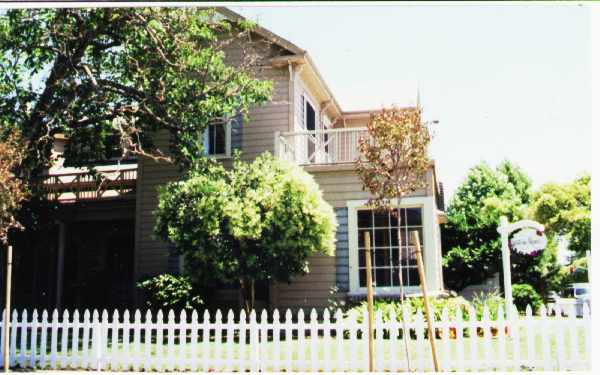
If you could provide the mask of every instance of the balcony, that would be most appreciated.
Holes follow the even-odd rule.
[[[279,157],[283,159],[299,165],[328,165],[335,164],[354,163],[358,158],[360,154],[358,147],[358,143],[360,138],[368,134],[366,128],[341,128],[337,129],[333,129],[309,131],[285,132],[277,133],[275,137],[275,154]]]
[[[60,172],[51,172],[47,175],[43,177],[43,184],[46,191],[48,200],[57,201],[64,203],[124,198],[131,196],[135,193],[137,174],[137,165],[118,168],[113,166],[109,167],[100,167],[96,175],[92,175],[88,171]]]

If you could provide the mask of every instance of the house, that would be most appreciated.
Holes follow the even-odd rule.
[[[365,294],[365,275],[360,232],[371,231],[374,245],[374,276],[376,295],[398,296],[398,275],[401,268],[409,292],[419,292],[419,282],[415,258],[400,267],[398,263],[397,220],[388,214],[374,212],[365,207],[370,195],[364,189],[353,164],[358,155],[357,142],[364,133],[371,111],[343,111],[307,52],[265,29],[258,27],[253,34],[252,44],[268,59],[259,76],[273,82],[273,100],[251,110],[247,122],[239,118],[226,124],[209,125],[204,142],[210,155],[230,166],[233,149],[242,150],[242,159],[251,160],[266,150],[301,166],[313,176],[322,189],[325,198],[335,210],[339,222],[335,256],[315,256],[310,259],[310,273],[288,283],[272,283],[257,292],[257,299],[274,308],[327,307],[333,290],[336,298],[355,298]],[[57,225],[49,229],[44,241],[29,238],[24,240],[22,253],[17,261],[16,304],[65,308],[106,307],[128,307],[140,305],[134,282],[145,277],[167,272],[176,273],[181,269],[181,261],[167,244],[153,236],[154,213],[157,203],[157,187],[180,177],[177,168],[164,162],[141,158],[97,166],[105,179],[101,186],[80,170],[63,167],[59,162],[49,170],[44,181],[50,200],[58,203]],[[421,235],[428,288],[434,293],[443,290],[441,263],[440,224],[444,219],[442,192],[433,163],[426,176],[427,187],[402,200],[401,231],[418,230]],[[218,296],[225,302],[237,300],[237,290],[223,287]],[[57,137],[55,151],[60,160],[61,149],[68,140]],[[219,8],[226,17],[239,18],[233,11]],[[158,144],[169,139],[159,133]]]

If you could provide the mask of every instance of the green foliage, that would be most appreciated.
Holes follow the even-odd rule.
[[[170,150],[172,159],[185,169],[202,153],[202,134],[209,123],[217,119],[227,119],[247,111],[249,107],[269,100],[272,83],[256,79],[256,70],[263,62],[253,48],[244,49],[240,60],[238,48],[234,57],[240,63],[234,66],[227,64],[228,48],[241,41],[246,44],[252,27],[250,23],[229,21],[208,9],[175,7],[147,8],[109,8],[10,9],[0,16],[0,128],[15,126],[21,130],[29,146],[23,170],[31,176],[49,166],[53,139],[47,135],[56,132],[64,132],[70,138],[65,151],[66,165],[85,166],[92,159],[104,159],[115,152],[165,158]],[[170,134],[169,150],[157,148],[153,135],[160,131]]]
[[[531,285],[525,284],[512,284],[513,303],[521,313],[525,312],[527,305],[531,306],[533,313],[537,312],[540,307],[542,306],[543,302],[542,298]]]
[[[441,320],[443,310],[446,308],[450,319],[454,319],[458,310],[465,321],[469,318],[468,314],[470,305],[468,301],[461,297],[435,298],[429,296],[429,305],[434,319]],[[373,309],[375,313],[381,311],[383,321],[390,321],[392,316],[395,316],[397,320],[401,319],[403,312],[401,301],[394,299],[374,299]],[[423,298],[417,297],[406,298],[407,311],[411,316],[420,311],[425,314],[424,302]],[[344,314],[347,317],[355,313],[359,322],[362,322],[363,317],[367,310],[367,301],[362,301],[361,303],[346,310]]]
[[[507,216],[510,222],[523,219],[525,206],[529,203],[530,180],[520,168],[506,160],[494,170],[484,163],[471,168],[465,181],[459,186],[448,207],[448,223],[443,226],[442,238],[444,254],[443,260],[445,284],[450,288],[460,290],[469,285],[479,283],[499,271],[501,264],[500,241],[497,229],[501,216]]]
[[[190,310],[199,308],[203,306],[203,302],[201,298],[195,291],[192,285],[190,278],[182,276],[176,276],[168,274],[162,274],[137,283],[137,287],[144,292],[146,306],[150,309],[154,309],[173,310],[177,312],[183,309]]]
[[[505,304],[505,299],[501,295],[496,292],[490,292],[486,293],[482,292],[475,295],[471,302],[471,303],[475,310],[477,319],[480,320],[483,316],[484,309],[487,305],[489,311],[489,315],[492,320],[496,320],[498,316],[497,312],[500,306],[502,306],[503,310],[506,311]]]
[[[226,171],[220,164],[207,162],[198,170],[193,170],[185,181],[170,183],[160,189],[155,231],[161,238],[173,242],[181,253],[185,255],[187,272],[193,277],[202,269],[210,269],[213,277],[225,282],[241,282],[243,289],[251,287],[258,280],[290,281],[291,277],[309,272],[307,258],[315,253],[333,254],[336,223],[335,215],[330,205],[324,201],[319,187],[310,175],[301,168],[264,153],[251,163],[241,162],[237,156],[232,169]]]
[[[588,267],[587,257],[582,257],[574,260],[568,265],[562,267],[560,271],[560,275],[562,278],[562,284],[564,288],[568,287],[570,284],[577,283],[585,283],[589,282]]]
[[[549,183],[542,186],[533,196],[533,201],[530,208],[534,218],[545,225],[548,236],[565,236],[569,241],[569,249],[575,252],[578,257],[584,256],[586,251],[591,249],[591,199],[590,174],[585,174],[571,182],[563,184]]]

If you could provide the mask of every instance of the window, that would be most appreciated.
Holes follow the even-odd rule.
[[[309,131],[313,131],[316,129],[317,119],[316,111],[310,101],[305,95],[301,95],[300,103],[301,109],[300,107],[302,119],[302,127]]]
[[[231,127],[230,123],[220,122],[216,122],[209,125],[205,131],[204,138],[204,144],[206,155],[219,156],[230,156],[230,137]]]
[[[420,207],[401,208],[401,220],[400,227],[402,243],[401,254],[398,242],[398,222],[396,214],[388,211],[376,211],[369,209],[356,209],[356,226],[358,245],[358,287],[362,288],[366,287],[365,253],[364,232],[368,232],[371,238],[372,272],[373,283],[376,288],[395,287],[400,285],[398,273],[402,270],[403,281],[405,286],[418,286],[420,282],[418,272],[414,244],[407,242],[411,231],[418,231],[421,242],[423,244],[423,230],[422,211]],[[400,265],[400,254],[402,256]]]

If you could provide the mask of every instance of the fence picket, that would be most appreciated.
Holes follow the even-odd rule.
[[[581,353],[585,353],[585,359],[587,363],[586,369],[590,368],[591,361],[590,356],[591,358],[591,337],[590,339],[591,331],[591,325],[590,327],[591,322],[590,309],[588,304],[584,303],[583,307],[582,318],[583,324],[584,346],[584,351]]]
[[[25,368],[25,365],[27,345],[26,341],[27,339],[27,329],[26,325],[28,321],[28,314],[25,308],[22,313],[20,322],[18,324],[20,331],[20,350],[18,358],[18,363],[20,368]]]
[[[273,347],[274,351],[273,358],[273,367],[274,371],[281,371],[282,366],[281,365],[281,355],[280,340],[281,328],[280,317],[278,309],[274,309],[273,314],[273,333],[272,331],[273,339]]]
[[[512,318],[508,321],[509,327],[509,334],[512,339],[512,360],[513,364],[512,371],[520,371],[521,367],[521,343],[522,319],[519,315],[517,308],[513,304],[513,312],[510,317]]]
[[[175,317],[174,312],[171,308],[168,313],[167,330],[167,356],[166,360],[167,364],[165,368],[168,371],[173,371],[175,366],[174,365],[174,339]]]
[[[99,327],[99,345],[97,355],[99,360],[98,365],[98,369],[103,369],[106,365],[106,359],[108,343],[109,317],[107,309],[103,309],[102,312],[101,319]]]
[[[424,353],[425,341],[425,325],[423,313],[420,308],[418,308],[416,314],[413,316],[416,336],[416,351],[417,359],[416,368],[420,373],[431,367],[426,364],[431,361],[431,356],[425,357],[428,353]],[[400,348],[395,353],[395,355],[402,358],[402,368],[397,369],[399,370],[403,369],[405,372],[406,366],[406,356],[404,348],[404,339],[403,335],[400,344],[395,347]],[[402,335],[406,334],[403,330]]]
[[[383,344],[384,326],[381,310],[377,310],[375,316],[374,332],[375,336],[374,341],[374,370],[380,373],[383,369],[383,361],[385,361]]]
[[[456,370],[459,372],[463,372],[465,368],[465,357],[464,350],[463,333],[464,335],[463,327],[464,329],[463,320],[463,311],[460,307],[455,310],[455,320],[454,325],[455,335],[456,357],[455,361],[456,365]]]
[[[267,351],[268,335],[267,327],[269,323],[267,313],[264,308],[261,313],[260,322],[259,350],[259,371],[266,371],[268,365],[269,359]]]
[[[37,346],[37,338],[39,321],[38,320],[38,315],[37,308],[33,310],[31,325],[30,344],[30,354],[28,362],[30,368],[36,368]]]
[[[45,308],[42,313],[41,331],[40,344],[40,369],[44,369],[46,366],[46,356],[47,358],[46,352],[47,340],[48,318],[48,313]]]
[[[253,309],[250,314],[250,330],[249,334],[250,340],[250,348],[251,372],[258,372],[259,368],[260,361],[259,354],[259,328],[257,322],[256,313]]]
[[[208,310],[205,310],[203,315],[202,332],[202,358],[203,372],[207,372],[209,370],[210,362],[209,347],[210,335],[209,337],[210,331],[210,315]]]
[[[79,312],[76,308],[73,314],[72,327],[71,350],[71,356],[70,367],[74,369],[79,367],[80,354],[79,349],[79,329],[80,319]]]
[[[214,370],[216,371],[222,369],[222,332],[223,328],[222,319],[222,314],[220,309],[217,309],[215,316],[215,325],[214,356],[213,361],[214,359]]]
[[[322,369],[326,372],[332,372],[332,367],[333,360],[331,347],[330,340],[330,314],[329,309],[325,308],[323,315],[323,365]]]
[[[495,362],[497,367],[500,371],[504,372],[506,368],[506,360],[505,362],[506,354],[506,341],[505,337],[506,333],[506,328],[504,311],[501,304],[499,305],[497,311],[496,327],[497,331],[498,351],[497,350],[498,358]]]
[[[247,363],[248,359],[246,348],[247,348],[247,316],[245,310],[242,309],[240,313],[239,338],[240,336],[239,341],[241,345],[239,350],[239,354],[238,367],[240,372],[245,371],[248,369]]]
[[[341,309],[338,308],[335,314],[336,332],[336,347],[335,354],[336,363],[334,366],[335,370],[339,372],[346,370],[346,365],[345,354],[343,345],[344,335],[344,327],[345,323],[343,319],[343,315]]]
[[[369,351],[368,332],[368,311],[363,309],[362,324],[358,327],[361,332],[361,339],[360,343],[363,345],[357,345],[358,351],[357,355],[360,355],[361,360],[358,368],[365,372],[369,370],[369,364],[368,355]]]
[[[285,346],[286,350],[285,357],[285,372],[291,372],[293,367],[293,359],[292,355],[293,345],[293,330],[292,313],[290,309],[288,308],[285,315]]]
[[[398,346],[399,323],[397,317],[396,311],[392,310],[390,313],[389,334],[389,351],[388,364],[387,369],[390,369],[392,371],[400,371],[401,366],[399,356],[395,353]],[[417,331],[415,325],[415,334]],[[413,315],[413,319],[415,318]]]
[[[557,356],[557,370],[562,371],[564,367],[565,357],[564,346],[558,343],[565,343],[563,331],[563,319],[556,319],[562,316],[562,311],[559,305],[556,303],[554,311],[555,318],[552,325],[555,331],[556,346]]]
[[[540,329],[539,334],[541,342],[543,359],[543,369],[547,371],[551,369],[551,365],[552,361],[550,354],[551,336],[552,330],[548,323],[548,314],[547,310],[545,306],[541,306],[539,313],[540,317]],[[548,335],[547,339],[543,339],[545,334]]]
[[[165,357],[164,344],[164,318],[162,310],[159,309],[157,313],[157,320],[156,324],[157,336],[157,341],[156,339],[157,347],[156,349],[157,353],[157,357],[155,363],[155,367],[161,372],[164,368]]]
[[[111,339],[110,362],[110,367],[112,371],[116,371],[120,365],[117,364],[121,363],[121,358],[122,354],[119,354],[118,348],[119,326],[119,313],[115,308],[113,315],[111,325]]]
[[[193,310],[191,318],[191,334],[190,339],[191,343],[190,366],[191,371],[197,372],[199,366],[198,355],[198,315],[197,310]]]
[[[311,372],[317,372],[319,369],[318,364],[319,366],[318,355],[318,348],[317,325],[317,313],[314,307],[311,311],[310,316],[310,359],[311,357],[310,364]]]
[[[350,345],[349,345],[347,365],[351,370],[355,370],[359,368],[360,364],[357,352],[359,352],[363,349],[358,344],[358,318],[357,314],[355,310],[351,310],[349,318],[349,329]]]
[[[150,310],[147,310],[145,317],[144,324],[144,345],[143,362],[143,366],[144,371],[150,370],[153,366],[151,358],[152,333],[152,324],[153,326],[152,318],[152,314]]]
[[[140,340],[141,329],[140,331],[141,325],[141,312],[137,308],[134,314],[134,339],[133,352],[135,353],[132,359],[133,371],[139,371],[140,366],[141,350],[140,345],[141,339]]]
[[[307,371],[305,364],[306,364],[305,357],[305,347],[306,349],[305,340],[305,328],[304,330],[305,323],[304,316],[304,312],[302,308],[300,308],[297,314],[297,324],[298,344],[297,351],[298,349],[297,358],[297,371]]]
[[[51,319],[51,342],[50,361],[50,365],[52,369],[57,369],[57,334],[59,325],[58,324],[58,310],[54,309]],[[11,344],[11,350],[13,347],[12,342]],[[13,321],[16,322],[16,321],[13,317]],[[13,357],[12,352],[10,357]],[[12,333],[17,333],[13,331]],[[12,341],[12,336],[11,339]]]
[[[60,368],[67,368],[69,364],[68,361],[68,349],[69,317],[69,313],[66,309],[63,313],[62,324],[60,324],[60,335],[61,339],[60,350],[60,355],[59,359],[60,363]]]
[[[84,317],[82,326],[83,328],[82,351],[81,349],[82,357],[82,362],[81,366],[84,368],[88,368],[90,363],[89,341],[90,321],[90,313],[87,308],[84,312]]]
[[[227,315],[226,332],[225,349],[225,353],[224,368],[226,372],[230,372],[234,370],[234,365],[232,360],[234,357],[234,326],[235,324],[234,319],[234,315],[233,311],[229,308]]]
[[[447,307],[444,306],[441,317],[441,321],[440,338],[442,349],[443,357],[442,364],[442,368],[446,371],[452,371],[454,366],[453,365],[452,357],[450,352],[449,333],[449,315]]]
[[[468,368],[472,371],[477,369],[479,365],[478,363],[479,359],[478,347],[476,344],[478,338],[477,325],[477,313],[475,309],[471,306],[469,306],[469,320],[468,324],[469,330],[469,339],[470,344],[469,349],[469,357]]]

